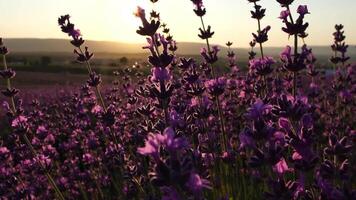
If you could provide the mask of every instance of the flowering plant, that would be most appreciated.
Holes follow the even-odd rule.
[[[354,111],[355,103],[356,64],[350,63],[343,25],[335,25],[334,42],[330,50],[335,54],[329,59],[335,70],[328,76],[316,67],[317,60],[306,43],[308,24],[305,19],[310,12],[305,4],[297,7],[298,18],[294,17],[291,7],[297,0],[276,0],[275,4],[283,7],[280,15],[283,25],[282,31],[294,40],[294,46],[286,46],[278,59],[265,54],[264,45],[268,40],[271,26],[262,27],[262,21],[267,12],[260,4],[261,0],[247,0],[254,6],[250,16],[257,21],[257,32],[252,33],[248,66],[238,66],[237,55],[234,51],[232,42],[227,42],[227,73],[221,70],[221,47],[212,44],[214,33],[211,26],[206,26],[205,16],[209,13],[203,0],[192,0],[194,13],[202,23],[197,36],[205,43],[200,52],[201,59],[180,57],[176,52],[180,45],[174,39],[167,24],[163,23],[159,11],[153,10],[148,14],[144,8],[138,7],[135,15],[142,23],[136,32],[148,43],[142,48],[149,53],[147,59],[149,75],[133,74],[131,67],[114,74],[119,76],[112,85],[104,86],[100,75],[94,71],[91,61],[94,55],[85,44],[82,32],[73,24],[69,15],[59,16],[58,23],[62,31],[70,37],[76,60],[87,68],[89,77],[82,87],[53,98],[48,97],[44,100],[35,98],[26,103],[26,95],[13,87],[12,81],[16,76],[16,72],[7,66],[6,57],[9,51],[0,38],[0,52],[3,62],[3,69],[0,74],[5,83],[3,107],[5,111],[3,132],[0,136],[0,199],[163,199],[167,200],[204,199],[292,199],[296,200],[305,199],[347,200],[356,199],[355,176],[356,167],[355,150],[356,135]],[[155,5],[159,0],[151,0]]]

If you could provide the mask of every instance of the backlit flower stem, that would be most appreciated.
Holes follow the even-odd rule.
[[[14,114],[16,113],[16,107],[13,95],[10,100],[11,102],[12,109]],[[11,81],[10,78],[6,78],[7,89],[10,90],[12,89],[11,85]],[[4,70],[7,70],[8,69],[6,60],[6,56],[4,54],[3,56],[3,60]]]
[[[206,43],[209,55],[211,53],[211,49],[209,40],[210,39],[206,38]],[[206,32],[206,29],[204,21],[202,16],[200,17],[202,26],[204,32]],[[213,66],[209,66],[211,67],[212,77],[215,78],[216,78],[215,70]]]
[[[94,90],[97,100],[101,105],[105,113],[107,113],[107,108],[103,98],[98,84],[96,87],[95,85],[95,92]],[[91,69],[91,65],[89,61],[90,60],[86,60],[85,62],[89,75],[93,72],[92,67]],[[116,136],[112,131],[110,128],[109,132],[111,136],[115,142],[117,144],[118,144],[118,140]],[[84,55],[84,53],[81,47],[78,47],[79,52],[83,55]]]
[[[222,135],[222,142],[223,142],[222,146],[224,150],[227,150],[226,137],[225,125],[220,102],[219,97],[217,97],[215,102],[217,107],[219,118],[220,123],[221,127]],[[211,54],[211,50],[209,40],[210,39],[206,38],[206,43],[209,55]],[[217,78],[216,75],[214,67],[211,65],[212,78],[215,79]],[[204,32],[206,32],[205,24],[202,16],[200,17],[202,26]]]
[[[99,86],[95,86],[95,91],[97,98],[100,102],[105,112],[107,112],[107,108],[106,106],[100,90]],[[90,62],[87,60],[85,61],[87,69],[90,75],[93,71],[94,70],[92,70]],[[80,53],[84,55],[84,53],[81,47],[78,47],[78,48],[80,52]]]
[[[298,34],[295,34],[294,37],[294,60],[296,63],[298,52]],[[298,74],[297,72],[293,72],[293,95],[295,99],[296,95],[297,89],[296,83],[297,85],[297,78]],[[289,11],[289,17],[291,21],[292,24],[294,24],[294,21],[291,13],[290,8],[291,7],[287,6],[287,10]]]
[[[261,55],[262,58],[264,58],[263,45],[262,43],[259,43]],[[257,19],[258,23],[258,31],[260,34],[261,30],[261,23],[260,19]],[[254,2],[254,5],[257,6],[257,4],[258,3]]]

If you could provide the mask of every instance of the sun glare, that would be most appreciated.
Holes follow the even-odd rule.
[[[120,18],[126,21],[127,25],[129,25],[132,27],[136,27],[140,25],[140,20],[134,15],[137,10],[138,5],[139,6],[143,8],[149,8],[151,7],[148,3],[143,1],[144,0],[132,0],[128,1],[116,0],[116,4],[120,7]]]
[[[111,27],[112,33],[112,38],[118,38],[118,40],[126,42],[137,42],[137,37],[138,37],[135,33],[136,29],[141,25],[141,21],[133,14],[137,11],[137,7],[139,6],[149,11],[152,7],[152,4],[146,1],[142,0],[109,0],[106,4],[106,10],[104,11],[107,19],[107,26]],[[120,35],[120,38],[117,36]]]

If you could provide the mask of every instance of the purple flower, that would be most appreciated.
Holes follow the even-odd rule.
[[[307,5],[300,5],[297,9],[297,13],[298,13],[303,16],[307,14],[310,14],[308,10]]]
[[[203,5],[203,1],[201,0],[191,0],[195,7],[194,12],[195,12],[197,16],[201,17],[205,15],[206,14],[206,10]]]
[[[223,94],[225,89],[226,83],[226,78],[224,77],[220,77],[216,79],[207,80],[204,84],[205,86],[208,90],[209,94],[213,96],[213,97],[217,97]]]
[[[262,119],[264,115],[268,114],[271,111],[272,107],[271,105],[267,104],[265,104],[262,100],[258,99],[256,101],[248,110],[247,116],[251,119],[256,121]]]
[[[140,148],[138,148],[138,153],[142,154],[143,155],[149,155],[156,159],[159,159],[159,150],[161,146],[165,148],[169,151],[176,151],[188,147],[188,143],[184,138],[180,137],[176,137],[176,136],[173,129],[169,127],[164,130],[163,135],[161,134],[152,134],[152,133],[148,135],[148,139],[145,142],[145,146]]]
[[[291,48],[290,46],[286,46],[286,47],[280,55],[280,58],[283,63],[283,67],[288,70],[293,72],[297,72],[301,70],[305,69],[310,62],[313,62],[313,57],[311,49],[310,49],[306,47],[308,46],[304,45],[302,47],[302,52],[297,54],[298,55],[293,55],[291,52]]]
[[[279,117],[278,123],[279,127],[288,133],[291,133],[292,129],[290,121],[286,118],[282,117],[280,119]]]
[[[250,65],[250,69],[251,71],[255,71],[256,73],[257,74],[261,76],[265,76],[271,73],[272,73],[273,69],[272,70],[272,65],[276,63],[272,57],[265,57],[263,58],[256,58],[252,60],[251,59],[249,63]]]
[[[6,97],[7,97],[11,98],[16,96],[19,92],[19,90],[15,88],[10,88],[12,89],[7,88],[6,89],[1,91],[2,94]]]
[[[93,164],[95,162],[95,158],[89,153],[85,153],[82,157],[83,162],[88,165]]]
[[[280,56],[281,60],[290,60],[292,56],[291,52],[291,48],[288,44],[285,49],[281,52]]]
[[[89,75],[89,80],[87,82],[90,87],[96,87],[102,82],[101,78],[102,77],[94,72],[91,72]]]
[[[288,167],[287,163],[284,158],[281,158],[281,159],[278,163],[273,166],[273,170],[280,175],[282,175],[289,171],[290,171],[292,170]]]
[[[83,63],[89,61],[94,55],[93,53],[89,52],[89,48],[87,47],[85,47],[85,51],[83,54],[82,52],[75,49],[73,52],[77,55],[77,57],[76,61],[79,63]]]
[[[209,53],[208,50],[206,48],[202,48],[200,52],[200,53],[206,62],[211,64],[215,63],[218,59],[217,55],[220,50],[221,49],[217,46],[213,46],[211,51]]]
[[[290,11],[288,10],[285,10],[281,11],[279,18],[283,20],[283,21],[287,21],[288,18],[290,14]]]
[[[166,54],[168,53],[168,46],[170,43],[170,41],[167,41],[164,35],[160,34],[158,34],[159,40],[160,38],[160,43],[162,44],[163,48],[163,53]]]
[[[289,22],[287,18],[287,14],[290,15],[290,13],[285,12],[287,11],[282,11],[282,14],[281,12],[280,17],[283,21],[286,27],[283,27],[282,30],[287,33],[290,35],[288,36],[295,35],[304,38],[308,36],[309,35],[305,32],[309,25],[309,23],[304,23],[304,16],[309,13],[307,7],[305,6],[299,6],[298,9],[298,11],[300,14],[297,20],[293,21],[292,18]]]
[[[70,31],[69,34],[71,37],[75,38],[79,38],[81,35],[81,33],[79,29],[74,29]]]
[[[161,145],[161,143],[163,136],[160,134],[152,134],[152,133],[148,135],[147,138],[145,142],[145,146],[143,147],[138,148],[137,152],[143,155],[149,155],[156,159],[159,159],[159,149]]]
[[[63,32],[69,35],[68,36],[72,37],[72,39],[71,44],[74,46],[79,48],[84,42],[84,41],[81,36],[81,33],[79,29],[75,29],[75,25],[74,24],[70,22],[70,16],[68,15],[64,15],[58,18],[58,23],[61,28],[62,32]]]
[[[154,82],[167,81],[171,80],[172,76],[170,73],[170,72],[167,68],[155,67],[151,69],[152,76],[151,77],[151,81]]]
[[[27,117],[26,117],[22,115],[19,116],[13,120],[11,125],[13,126],[11,127],[15,127],[13,128],[21,126],[27,123],[28,120]]]
[[[191,173],[190,177],[187,183],[187,187],[194,193],[198,193],[202,192],[203,189],[209,189],[211,188],[210,183],[208,180],[201,178],[198,174],[194,173]]]
[[[213,36],[215,32],[212,32],[211,30],[211,26],[209,25],[206,30],[201,28],[199,28],[200,34],[197,35],[203,40],[205,40],[211,38]]]
[[[149,45],[147,45],[141,48],[145,49],[149,49],[152,55],[156,55],[154,44],[153,40],[151,39],[153,38],[147,37],[146,39],[148,44]]]
[[[34,157],[35,161],[36,161],[41,163],[45,168],[49,168],[51,166],[52,162],[52,160],[47,156],[41,154],[39,155],[35,158]]]
[[[11,69],[6,69],[8,70],[1,70],[0,72],[0,76],[1,76],[5,79],[11,79],[15,77],[16,73],[15,71]]]
[[[184,148],[188,147],[188,142],[182,137],[176,137],[175,133],[173,129],[169,127],[164,130],[164,134],[162,138],[159,139],[161,139],[161,143],[167,150],[171,151],[175,151],[180,150]]]
[[[258,31],[258,34],[252,33],[253,36],[255,41],[258,43],[262,44],[263,43],[267,41],[268,41],[268,32],[272,29],[270,28],[272,27],[268,26],[266,27],[260,31]]]
[[[171,110],[170,117],[170,123],[173,128],[178,127],[182,127],[184,124],[184,120],[182,116],[180,115],[182,114],[180,114],[174,110],[172,112]]]
[[[0,161],[3,162],[9,159],[10,157],[11,159],[11,155],[9,149],[6,147],[0,147]]]
[[[145,10],[140,7],[137,7],[137,9],[136,13],[134,13],[135,16],[141,19],[142,24],[136,32],[141,35],[146,36],[150,36],[152,37],[157,31],[160,25],[160,21],[151,20],[151,22],[148,22],[146,18],[145,11]]]
[[[245,148],[246,147],[251,148],[255,148],[256,146],[254,138],[253,140],[252,132],[249,130],[247,129],[243,131],[239,134],[240,143],[239,150],[241,150]]]

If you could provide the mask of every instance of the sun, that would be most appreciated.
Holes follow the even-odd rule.
[[[134,14],[136,11],[138,6],[139,6],[147,10],[151,9],[151,3],[150,5],[149,1],[143,0],[110,0],[111,5],[116,11],[113,12],[117,12],[118,16],[121,20],[126,22],[125,24],[131,27],[136,27],[140,25],[140,20],[135,17]]]
[[[106,0],[105,3],[105,7],[103,11],[103,15],[105,16],[105,27],[110,30],[110,37],[120,41],[129,42],[137,42],[139,38],[136,33],[137,28],[142,25],[140,19],[133,15],[136,12],[138,5],[146,10],[148,15],[152,8],[152,4],[147,0]]]

